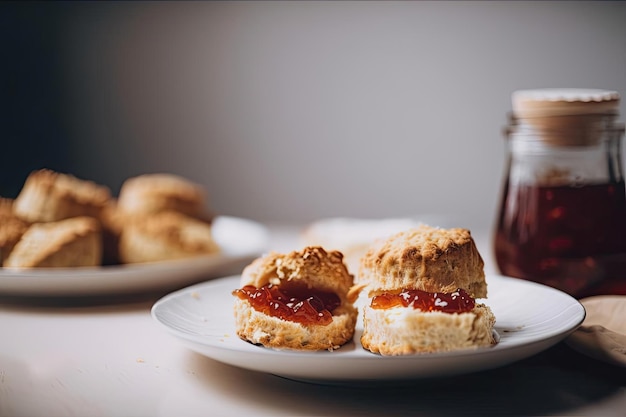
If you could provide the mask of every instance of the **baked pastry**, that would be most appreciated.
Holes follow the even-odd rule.
[[[0,198],[0,265],[4,264],[4,259],[6,259],[13,249],[16,244],[31,224],[15,216],[12,212],[12,201],[9,199]]]
[[[110,190],[106,187],[90,181],[79,179],[71,175],[60,173],[47,169],[33,171],[27,178],[22,189],[12,205],[15,215],[29,222],[51,222],[79,216],[99,217],[100,212],[110,198]]]
[[[4,261],[3,266],[9,268],[62,267],[96,266],[101,264],[102,250],[100,223],[93,217],[75,217],[68,219],[52,222],[32,224],[25,232]]]
[[[221,249],[213,238],[211,224],[177,212],[165,211],[142,217],[125,218],[119,239],[119,256],[122,263],[130,263],[153,262],[159,261],[186,258],[217,253]]]
[[[321,246],[310,246],[302,250],[283,254],[272,252],[255,260],[242,271],[241,287],[232,293],[236,297],[234,309],[237,336],[244,340],[271,348],[301,350],[332,350],[336,349],[353,339],[358,311],[353,304],[359,294],[352,291],[354,278],[348,271],[343,261],[343,255],[337,251],[326,252]]]
[[[146,174],[130,178],[123,183],[118,196],[118,208],[124,216],[141,216],[166,211],[175,211],[205,221],[210,221],[211,216],[207,208],[206,193],[203,187],[177,175],[165,173],[156,173],[152,174]]]
[[[474,300],[487,297],[487,285],[484,272],[484,264],[469,230],[460,228],[444,229],[422,225],[416,228],[401,232],[374,244],[362,258],[358,278],[359,284],[366,286],[369,300],[363,311],[363,331],[361,342],[364,348],[383,355],[399,355],[430,352],[438,352],[492,345],[495,341],[493,333],[495,318],[489,307]]]

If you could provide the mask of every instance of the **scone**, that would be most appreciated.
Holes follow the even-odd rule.
[[[60,173],[47,169],[43,169],[32,172],[27,178],[22,189],[12,205],[15,215],[29,222],[52,222],[73,217],[86,216],[98,218],[101,210],[106,204],[110,197],[110,190],[106,187],[90,181],[79,179],[71,175]]]
[[[9,268],[62,267],[72,267],[95,266],[100,265],[102,254],[101,232],[100,224],[96,219],[89,217],[75,217],[54,222],[32,224],[26,231],[5,260],[3,266]]]
[[[270,348],[301,350],[336,350],[353,338],[358,311],[354,305],[357,294],[351,291],[354,278],[348,271],[343,261],[343,255],[337,251],[326,252],[321,246],[310,246],[302,250],[283,254],[272,252],[255,260],[242,271],[241,287],[233,292],[235,299],[234,311],[237,334],[241,339]]]
[[[165,173],[157,173],[153,174],[146,174],[130,178],[123,183],[118,196],[118,208],[124,216],[142,216],[165,211],[175,211],[205,221],[210,221],[211,217],[207,207],[207,196],[203,187],[177,175]]]
[[[474,300],[487,297],[487,285],[484,272],[484,264],[469,230],[460,228],[444,229],[422,225],[416,228],[401,232],[373,245],[362,258],[358,278],[359,284],[366,286],[369,298],[363,312],[363,331],[361,343],[365,349],[384,355],[401,355],[417,353],[440,352],[491,345],[495,343],[493,332],[495,318],[489,307]]]
[[[160,261],[186,258],[217,253],[221,249],[213,238],[211,224],[177,212],[165,211],[142,217],[133,217],[131,221],[125,222],[119,238],[119,255],[121,262],[126,263],[155,262]]]
[[[2,265],[17,243],[31,224],[13,215],[9,199],[0,199],[0,265]]]

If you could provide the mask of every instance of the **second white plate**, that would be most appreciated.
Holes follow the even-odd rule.
[[[498,345],[487,348],[454,352],[390,357],[377,355],[363,349],[359,341],[363,326],[358,323],[354,340],[336,351],[306,352],[267,349],[243,341],[234,333],[233,302],[232,291],[239,287],[239,275],[192,286],[163,297],[152,307],[152,316],[163,328],[191,349],[215,360],[238,367],[277,375],[293,379],[321,381],[365,381],[448,376],[499,367],[533,355],[554,345],[575,330],[585,318],[585,310],[579,302],[565,293],[536,283],[495,275],[487,276],[489,299],[483,301],[490,306],[496,317],[496,330],[500,337]]]
[[[209,279],[240,272],[246,264],[259,255],[266,249],[269,237],[269,233],[263,225],[247,219],[227,216],[219,216],[214,219],[212,230],[215,240],[221,248],[221,252],[216,254],[185,259],[150,263],[77,268],[38,268],[18,270],[0,268],[0,295],[39,296],[75,296],[111,294],[125,294],[150,291],[171,290]]]

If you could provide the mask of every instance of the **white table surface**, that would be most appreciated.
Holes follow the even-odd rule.
[[[150,316],[150,308],[162,294],[147,294],[139,297],[73,302],[61,299],[48,302],[3,297],[0,301],[0,416],[281,416],[304,415],[308,416],[481,415],[603,415],[626,416],[626,369],[596,361],[576,352],[563,343],[529,359],[501,368],[474,374],[435,380],[385,383],[375,386],[324,386],[292,381],[225,365],[190,351],[157,325]],[[285,251],[297,247],[299,227],[274,227],[271,231],[270,249]],[[473,232],[489,273],[493,271],[488,234]]]

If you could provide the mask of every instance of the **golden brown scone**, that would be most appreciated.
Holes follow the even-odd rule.
[[[31,222],[51,222],[79,216],[86,216],[98,218],[100,212],[110,198],[110,190],[106,187],[90,181],[79,179],[71,175],[60,173],[47,169],[42,169],[33,172],[28,176],[21,191],[15,200],[13,208],[15,214],[24,220]]]
[[[484,264],[469,230],[460,228],[444,229],[425,225],[419,226],[396,234],[374,244],[361,260],[358,279],[359,283],[368,285],[371,294],[397,289],[417,289],[429,292],[441,292],[450,293],[461,287],[475,298],[487,298],[487,287],[484,271]]]
[[[285,254],[273,252],[256,259],[242,271],[241,286],[252,285],[259,288],[267,284],[284,285],[295,283],[302,283],[308,287],[336,293],[344,300],[353,284],[354,277],[348,272],[343,260],[343,254],[338,251],[331,251],[327,252],[321,246],[309,246],[300,251],[295,251]]]
[[[383,355],[405,355],[409,354],[441,352],[490,346],[495,343],[493,332],[495,318],[489,307],[483,304],[477,304],[471,312],[452,314],[438,311],[424,312],[418,309],[402,307],[395,307],[387,309],[375,309],[369,306],[364,307],[364,331],[361,338],[361,343],[363,347],[373,352]]]
[[[241,339],[270,348],[301,350],[335,350],[353,338],[357,316],[357,310],[354,304],[356,296],[350,290],[353,284],[353,277],[348,271],[343,261],[343,255],[337,251],[326,252],[322,247],[307,247],[300,251],[294,251],[287,254],[271,253],[252,262],[242,273],[241,288],[249,285],[258,289],[271,285],[286,292],[294,288],[299,288],[303,297],[316,291],[336,294],[338,306],[331,311],[332,317],[328,324],[307,323],[305,324],[265,313],[254,308],[247,298],[236,297],[234,309],[235,314],[236,332]]]
[[[177,175],[165,173],[157,173],[153,174],[146,174],[130,178],[123,183],[118,196],[118,208],[126,216],[144,215],[166,211],[172,211],[179,212],[204,221],[210,221],[211,217],[207,208],[207,199],[206,192],[203,187]]]
[[[177,212],[158,212],[149,216],[126,218],[119,240],[119,258],[124,263],[156,262],[160,261],[186,258],[217,253],[220,249],[218,245],[213,238],[212,229],[210,224]]]
[[[475,302],[475,298],[486,298],[487,286],[483,268],[484,264],[469,230],[460,228],[444,229],[421,225],[374,243],[362,259],[359,274],[359,284],[367,285],[369,301],[364,310],[361,343],[364,348],[383,355],[402,355],[418,353],[444,352],[453,350],[489,346],[496,342],[493,332],[495,318],[489,307]],[[378,295],[384,300],[391,296],[392,302],[373,303]],[[417,293],[415,300],[410,290],[419,290],[427,293]],[[458,308],[450,304],[460,303]],[[400,296],[405,289],[409,291]]]
[[[13,215],[12,210],[4,210],[8,207],[3,203],[7,202],[0,201],[0,265],[2,265],[17,243],[31,224]],[[1,200],[7,200],[5,199],[0,199]]]
[[[100,223],[94,218],[88,217],[76,217],[54,222],[33,224],[28,228],[4,262],[4,267],[13,268],[58,267],[71,267],[94,266],[100,265],[102,256],[102,248]]]

